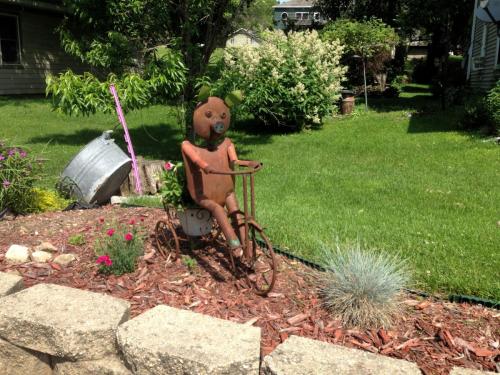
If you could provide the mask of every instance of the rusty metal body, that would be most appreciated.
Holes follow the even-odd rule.
[[[271,291],[275,283],[276,271],[276,263],[273,248],[262,229],[255,219],[255,193],[254,174],[263,167],[260,162],[239,160],[233,144],[229,138],[224,138],[221,143],[217,143],[229,127],[230,116],[229,109],[220,98],[210,97],[207,101],[198,105],[194,112],[193,123],[196,134],[207,142],[207,147],[199,147],[186,140],[182,144],[182,153],[185,167],[187,187],[192,199],[201,207],[209,211],[216,220],[217,226],[212,239],[224,243],[229,249],[229,254],[233,270],[243,272],[258,294],[265,295]],[[167,210],[170,218],[168,222],[159,221],[156,228],[157,236],[157,245],[161,252],[162,245],[175,250],[177,256],[179,252],[179,237],[172,223],[171,213]],[[235,175],[242,175],[243,187],[244,211],[240,211],[235,192]],[[250,183],[250,198],[248,192],[248,179]],[[234,170],[238,167],[245,167],[245,170]]]

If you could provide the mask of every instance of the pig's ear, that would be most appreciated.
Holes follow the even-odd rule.
[[[224,101],[229,108],[231,108],[235,106],[240,104],[243,100],[244,96],[241,90],[234,90],[225,97]]]
[[[197,101],[199,102],[203,102],[207,100],[209,98],[210,94],[210,87],[206,85],[203,85],[200,89],[198,94],[197,97]]]

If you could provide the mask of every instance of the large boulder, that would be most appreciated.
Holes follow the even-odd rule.
[[[13,274],[0,272],[0,297],[2,297],[16,292],[23,289],[24,285],[22,277]]]
[[[49,356],[46,354],[40,353],[14,345],[4,340],[0,339],[0,374],[5,375],[52,375],[52,370],[49,364]]]
[[[263,373],[267,375],[305,375],[328,374],[356,375],[360,374],[371,375],[421,375],[419,368],[413,363],[407,361],[394,359],[384,356],[322,342],[297,336],[292,336],[280,345],[269,355],[264,358],[263,365]]]
[[[152,374],[156,375],[169,374],[258,374],[259,370],[260,344],[260,328],[244,325],[162,305],[160,305],[125,323],[120,326],[117,334],[118,342],[126,360],[135,374]]]
[[[116,343],[116,332],[117,326],[128,319],[130,306],[126,301],[101,294],[50,284],[39,284],[22,291],[2,298],[0,305],[0,336],[17,345],[59,357],[65,357],[70,360],[93,359],[98,359],[117,352]]]

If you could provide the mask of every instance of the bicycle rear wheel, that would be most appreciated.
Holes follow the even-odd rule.
[[[273,288],[276,280],[277,268],[275,253],[269,240],[261,228],[251,222],[248,224],[249,228],[250,244],[252,247],[252,254],[250,258],[243,256],[242,261],[248,282],[257,295],[266,296]]]

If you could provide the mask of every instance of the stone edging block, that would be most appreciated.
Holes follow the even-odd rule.
[[[0,336],[17,345],[58,357],[65,357],[70,360],[97,359],[117,352],[116,343],[116,332],[117,326],[129,318],[130,304],[126,301],[105,295],[52,284],[40,284],[11,295],[2,298],[0,305]]]
[[[391,358],[362,351],[297,336],[291,336],[284,343],[280,345],[269,355],[265,357],[262,365],[264,375],[316,375],[325,374],[356,375],[361,374],[368,375],[421,375],[421,372],[415,363]]]
[[[463,368],[459,367],[455,367],[451,370],[450,375],[481,375],[494,374],[493,372],[489,372],[478,370]]]
[[[54,369],[53,370],[53,375],[133,375],[125,366],[118,356],[108,356],[100,360],[79,361],[73,362],[64,360],[64,359],[53,360]]]
[[[125,323],[118,328],[117,336],[119,345],[134,374],[229,374],[233,375],[244,374],[259,374],[260,344],[260,328],[240,324],[188,311],[160,305]]]
[[[12,344],[7,341],[0,339],[0,374],[5,375],[52,375],[52,370],[49,364],[49,355],[35,352],[31,350],[22,348]]]
[[[15,293],[20,290],[24,289],[23,277],[3,272],[0,272],[0,297],[6,296],[10,294]]]

